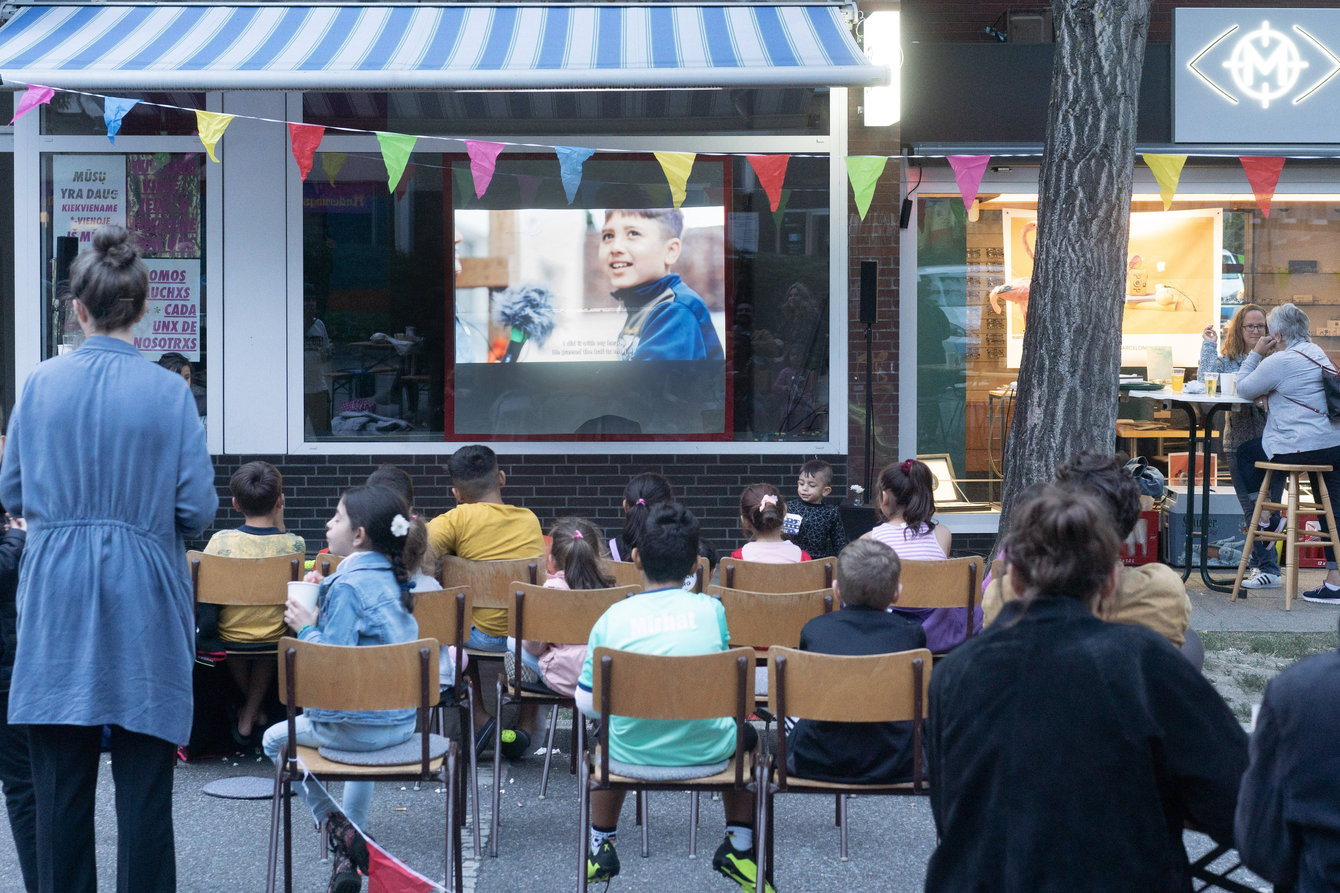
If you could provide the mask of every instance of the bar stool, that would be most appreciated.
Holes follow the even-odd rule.
[[[1297,594],[1297,576],[1299,549],[1299,513],[1314,513],[1326,519],[1328,535],[1335,554],[1340,556],[1340,538],[1330,504],[1327,488],[1321,473],[1331,471],[1333,467],[1326,465],[1300,465],[1258,461],[1255,466],[1266,471],[1258,496],[1247,534],[1232,592],[1231,598],[1237,599],[1254,541],[1261,539],[1285,543],[1283,557],[1287,564],[1285,571],[1286,610],[1291,610],[1291,603]],[[1270,479],[1274,471],[1288,475],[1286,488],[1287,500],[1284,504],[1269,501]],[[1266,531],[1257,527],[1262,515],[1274,511],[1283,512],[1284,527],[1283,531]],[[1299,478],[1305,474],[1311,475],[1314,485],[1312,502],[1299,502]]]

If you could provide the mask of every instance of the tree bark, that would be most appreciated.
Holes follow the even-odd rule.
[[[1059,463],[1082,448],[1112,451],[1114,444],[1138,98],[1152,0],[1055,0],[1052,4],[1057,39],[1046,140],[1040,173],[1037,240],[1015,407],[1005,458],[1001,536],[1008,530],[1008,518],[1018,495],[1036,482],[1049,480]]]

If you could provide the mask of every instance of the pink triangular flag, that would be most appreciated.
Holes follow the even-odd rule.
[[[531,207],[534,203],[543,180],[540,176],[517,174],[516,178],[522,207]]]
[[[961,194],[965,209],[970,209],[977,196],[980,184],[991,155],[950,155],[947,160],[954,172],[956,182]]]
[[[37,85],[29,85],[17,104],[10,125],[14,124],[17,120],[28,112],[40,105],[49,103],[55,94],[53,88]]]
[[[315,153],[323,138],[325,130],[324,126],[290,123],[289,126],[293,155],[300,171],[301,178],[304,182],[311,170]]]
[[[411,869],[368,838],[367,842],[368,858],[368,893],[431,893],[442,890],[441,886]]]
[[[495,171],[497,157],[504,148],[504,144],[484,141],[464,140],[471,162],[471,171],[476,197],[481,199],[487,190]]]
[[[771,211],[776,212],[779,206],[786,171],[790,155],[751,155],[747,157],[770,201]]]
[[[1242,156],[1240,159],[1255,198],[1265,217],[1269,217],[1271,204],[1286,158],[1279,157]]]

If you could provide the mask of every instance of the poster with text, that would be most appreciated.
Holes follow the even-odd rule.
[[[149,272],[149,292],[144,315],[134,328],[135,347],[148,359],[156,361],[165,353],[176,352],[197,363],[200,358],[200,260],[196,258],[179,259],[145,258],[144,262]]]
[[[203,153],[174,153],[134,154],[126,156],[129,172],[127,225],[145,257],[199,258],[202,250],[201,227],[202,213],[201,190]]]
[[[1171,346],[1175,366],[1197,366],[1204,327],[1220,319],[1221,281],[1222,210],[1216,208],[1157,212],[1131,212],[1125,281],[1125,299],[1122,329],[1122,366],[1143,366],[1145,346]],[[1004,209],[1003,214],[1004,249],[1007,285],[992,291],[992,299],[1003,303],[1006,311],[1007,367],[1018,368],[1021,360],[1029,281],[1032,275],[1037,219],[1035,210]]]
[[[126,164],[124,155],[57,155],[53,157],[53,193],[54,205],[53,230],[55,237],[78,237],[80,250],[91,246],[93,232],[102,225],[112,223],[124,226],[126,222]]]

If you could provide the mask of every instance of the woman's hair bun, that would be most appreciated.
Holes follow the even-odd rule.
[[[93,238],[93,248],[118,267],[123,267],[135,261],[140,254],[131,240],[129,232],[123,227],[115,224],[109,224],[98,227]]]

